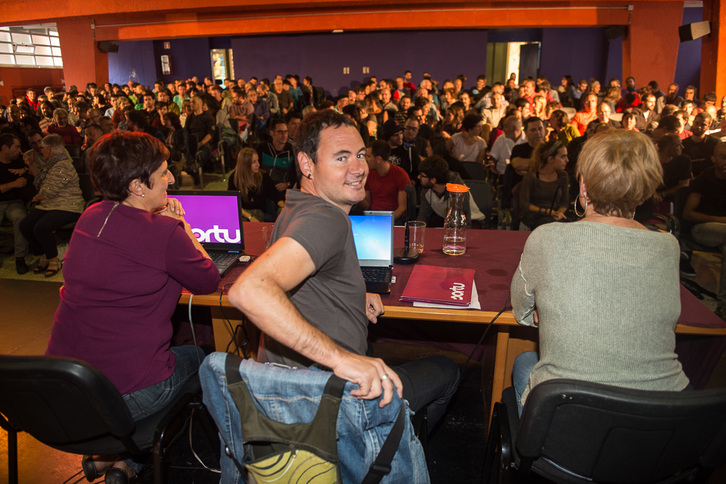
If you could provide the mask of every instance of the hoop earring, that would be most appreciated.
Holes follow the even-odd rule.
[[[583,208],[583,212],[582,214],[578,213],[577,208],[577,204],[579,200],[580,195],[578,195],[575,200],[574,204],[573,209],[576,215],[580,218],[584,217],[586,213],[586,211],[588,204],[588,200],[586,199],[585,205]]]

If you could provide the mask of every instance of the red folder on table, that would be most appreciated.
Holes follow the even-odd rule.
[[[422,302],[467,307],[471,302],[475,270],[470,269],[423,265],[417,265],[413,269],[400,299],[402,301]]]

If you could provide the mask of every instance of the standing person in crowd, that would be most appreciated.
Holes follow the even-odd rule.
[[[31,201],[36,203],[30,209],[27,215],[20,224],[19,228],[24,237],[28,241],[31,253],[42,256],[34,272],[43,274],[47,277],[52,277],[62,269],[58,254],[54,231],[63,226],[77,221],[84,208],[84,200],[80,189],[78,175],[66,150],[63,138],[59,135],[51,134],[42,139],[41,148],[46,164],[41,168],[31,165],[27,168],[34,177],[34,184],[38,194]]]
[[[34,195],[33,179],[21,157],[21,146],[20,141],[15,135],[8,133],[0,133],[0,221],[7,219],[12,223],[13,227],[16,272],[21,275],[27,273],[28,269],[25,258],[28,254],[28,244],[20,229],[20,224],[26,216],[26,205]]]
[[[651,231],[632,219],[636,206],[652,196],[661,181],[661,169],[653,144],[645,135],[635,132],[611,129],[592,137],[585,146],[578,161],[579,204],[584,207],[584,220],[568,224],[548,224],[537,229],[529,236],[511,286],[512,305],[515,318],[520,324],[539,327],[539,352],[523,352],[514,362],[513,381],[520,413],[530,391],[538,384],[554,378],[569,378],[637,389],[682,391],[689,382],[675,353],[675,328],[680,311],[679,284],[679,246],[672,234]],[[603,306],[603,300],[618,303]]]

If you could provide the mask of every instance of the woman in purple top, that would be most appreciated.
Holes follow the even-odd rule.
[[[178,201],[167,198],[166,188],[175,181],[167,166],[168,150],[160,141],[146,134],[117,132],[102,138],[94,147],[88,163],[93,181],[105,200],[88,208],[77,222],[65,259],[64,282],[46,354],[78,358],[96,366],[117,386],[136,421],[157,411],[171,402],[185,382],[196,373],[204,354],[199,348],[192,346],[169,347],[172,334],[171,317],[183,287],[194,293],[210,293],[217,289],[220,278],[217,270],[183,218],[184,211]],[[144,464],[129,459],[119,460],[119,456],[83,457],[83,471],[91,481],[105,473],[107,483],[124,483],[142,468]]]

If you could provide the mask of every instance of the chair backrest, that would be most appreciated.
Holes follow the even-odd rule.
[[[493,196],[492,191],[488,183],[483,180],[464,180],[464,183],[470,188],[470,192],[479,210],[485,215],[485,219],[489,220],[491,214],[493,203]]]
[[[715,469],[726,464],[726,390],[668,392],[635,390],[572,380],[550,380],[534,387],[524,406],[516,440],[516,447],[520,458],[535,461],[543,458],[569,473],[590,478],[596,482],[653,482],[700,468]]]
[[[487,174],[483,164],[477,162],[467,161],[461,162],[465,169],[468,175],[465,179],[482,180],[486,180]]]
[[[87,363],[69,358],[38,356],[4,356],[0,357],[0,411],[15,429],[26,432],[45,444],[55,447],[92,440],[110,435],[123,440],[134,432],[135,425],[128,409],[116,387],[98,369]]]

